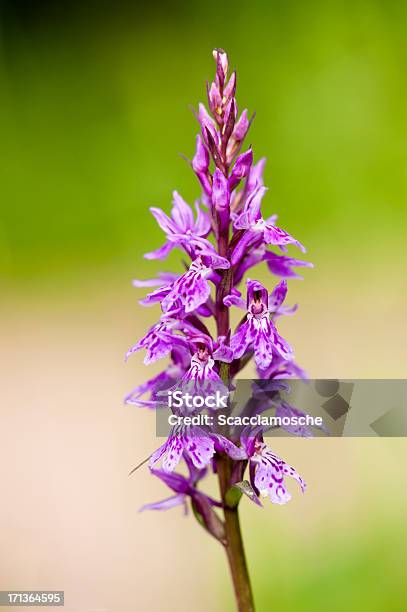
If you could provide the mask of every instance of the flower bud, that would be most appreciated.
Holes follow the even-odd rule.
[[[206,194],[210,196],[211,194],[211,186],[209,170],[209,166],[210,160],[209,153],[200,135],[197,135],[196,146],[196,151],[194,156],[192,160],[192,167]]]
[[[192,167],[195,173],[207,173],[209,166],[209,154],[207,149],[203,143],[201,136],[197,134],[196,145],[196,151],[194,157],[192,161]]]
[[[222,91],[227,76],[228,66],[228,57],[226,53],[223,49],[218,48],[213,50],[213,56],[217,64],[216,75],[221,92]]]
[[[216,126],[213,120],[208,113],[204,105],[200,102],[199,107],[198,120],[202,129],[202,133],[205,143],[209,145],[207,134],[208,131],[216,145],[218,141],[218,133],[216,129]]]
[[[220,94],[219,90],[216,84],[213,81],[208,89],[208,99],[209,107],[212,113],[218,121],[222,113],[222,98]]]
[[[225,210],[229,210],[230,198],[230,192],[227,178],[223,174],[219,169],[216,169],[213,176],[212,195],[212,202],[214,209],[220,212]]]
[[[225,232],[229,224],[230,206],[230,192],[227,178],[223,174],[219,169],[216,169],[213,176],[212,193],[212,202],[213,210],[216,214],[217,212],[219,232]]]
[[[247,109],[244,109],[239,119],[234,125],[233,131],[229,140],[227,147],[227,163],[230,164],[235,156],[239,151],[242,143],[247,133],[251,123],[252,119],[250,121],[247,116]]]
[[[248,175],[253,161],[253,157],[252,150],[250,149],[242,154],[238,156],[234,165],[233,170],[231,176],[229,180],[229,185],[231,192],[236,186],[240,180]]]
[[[263,176],[266,160],[263,156],[255,165],[253,165],[250,169],[246,182],[246,186],[245,188],[247,197],[251,196],[258,188],[264,186]]]
[[[250,124],[247,115],[248,112],[247,109],[244,109],[239,119],[236,123],[235,128],[233,133],[233,137],[238,141],[242,141],[245,137],[249,128]]]
[[[230,78],[228,83],[225,87],[223,92],[223,96],[225,100],[227,100],[233,97],[234,97],[236,90],[236,72],[233,72]]]
[[[221,138],[223,143],[228,143],[229,140],[233,132],[234,127],[237,114],[237,110],[236,103],[233,97],[225,109],[224,120],[224,124]]]

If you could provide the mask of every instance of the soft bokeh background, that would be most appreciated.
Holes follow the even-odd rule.
[[[307,245],[315,269],[290,285],[291,300],[301,302],[299,314],[281,325],[286,336],[295,346],[298,359],[314,377],[406,377],[407,359],[405,246],[407,223],[406,4],[398,2],[235,2],[215,5],[191,2],[129,4],[113,1],[56,3],[3,0],[0,33],[0,254],[3,295],[1,314],[2,439],[0,462],[2,501],[0,507],[1,589],[65,589],[68,611],[191,610],[232,610],[232,596],[223,551],[177,509],[163,515],[136,513],[139,505],[167,494],[143,469],[129,480],[127,472],[156,447],[153,416],[121,405],[124,394],[147,375],[140,355],[124,366],[123,353],[157,317],[157,311],[140,309],[130,278],[153,276],[159,266],[144,261],[141,253],[161,245],[162,237],[148,211],[149,204],[169,209],[172,189],[177,188],[190,202],[199,195],[197,183],[178,151],[192,157],[196,124],[188,108],[204,97],[204,80],[212,76],[211,48],[223,45],[238,70],[238,102],[258,113],[249,137],[257,156],[268,156],[266,209],[279,213],[280,223]],[[407,561],[405,440],[320,440],[316,442],[279,439],[274,448],[303,473],[310,487],[306,495],[295,494],[288,507],[242,508],[245,541],[259,610],[406,610],[407,593],[403,570]]]

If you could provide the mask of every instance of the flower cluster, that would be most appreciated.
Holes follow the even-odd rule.
[[[169,357],[169,363],[161,373],[133,390],[125,401],[136,406],[160,409],[166,392],[180,385],[193,393],[208,394],[233,388],[232,380],[253,357],[259,378],[275,386],[280,379],[305,376],[294,361],[292,348],[277,330],[277,317],[293,314],[297,308],[284,306],[288,278],[299,278],[294,268],[312,264],[286,255],[289,244],[305,252],[303,245],[285,230],[276,225],[276,215],[265,216],[261,208],[266,189],[263,183],[264,158],[255,162],[252,149],[241,150],[252,121],[246,109],[239,114],[235,97],[236,73],[228,74],[228,57],[222,49],[213,51],[216,64],[215,80],[207,86],[209,112],[201,103],[197,113],[200,131],[196,139],[196,150],[190,164],[201,186],[201,196],[193,208],[175,191],[170,216],[158,208],[150,208],[165,237],[165,244],[144,256],[148,259],[164,260],[174,248],[181,249],[187,262],[182,273],[160,273],[156,279],[134,282],[135,286],[152,288],[141,302],[144,306],[159,304],[162,312],[160,320],[128,352],[126,357],[142,349],[146,351],[144,362],[148,364]],[[169,499],[144,507],[154,509],[166,509],[179,504],[186,505],[189,498],[195,514],[212,535],[222,540],[222,526],[214,508],[227,504],[225,496],[217,502],[197,489],[204,475],[217,471],[217,461],[225,457],[230,465],[228,486],[240,490],[260,505],[260,496],[267,496],[273,503],[284,504],[291,498],[285,483],[286,476],[295,479],[303,492],[306,486],[297,472],[265,445],[262,429],[247,429],[236,437],[232,431],[216,431],[208,426],[173,425],[168,440],[150,456],[150,472],[159,478],[175,493]],[[264,261],[270,272],[281,279],[270,293],[258,280],[252,280],[253,268]],[[230,311],[239,308],[245,311],[236,329],[232,329]],[[281,402],[276,409],[283,411],[297,410]],[[187,476],[174,471],[183,463]],[[246,299],[238,288],[245,281]],[[246,467],[249,473],[248,481],[243,479]],[[294,431],[299,436],[309,432]]]

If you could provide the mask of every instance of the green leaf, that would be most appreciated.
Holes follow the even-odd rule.
[[[236,483],[236,484],[229,488],[225,496],[225,502],[228,507],[233,508],[237,507],[239,503],[243,493],[238,485],[240,485],[240,483]]]
[[[246,495],[250,500],[258,505],[262,505],[256,493],[248,480],[244,480],[236,483],[227,491],[226,499],[229,493],[234,488],[240,496],[239,501],[242,494]],[[237,501],[236,506],[238,502]]]

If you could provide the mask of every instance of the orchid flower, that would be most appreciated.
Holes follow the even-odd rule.
[[[161,501],[143,505],[142,510],[166,510],[176,506],[191,507],[199,523],[227,549],[239,611],[250,612],[254,609],[253,600],[238,520],[238,508],[243,492],[259,505],[261,495],[275,504],[285,504],[292,497],[285,484],[288,478],[296,480],[303,492],[306,487],[302,477],[264,442],[265,427],[246,429],[240,434],[228,421],[232,411],[231,395],[236,387],[233,380],[253,357],[260,380],[267,384],[247,402],[244,409],[259,414],[272,405],[278,414],[295,415],[300,411],[281,399],[280,393],[287,387],[286,379],[307,376],[294,360],[293,350],[277,329],[276,322],[281,316],[294,314],[297,308],[284,305],[288,290],[287,279],[300,278],[293,268],[312,267],[311,263],[291,257],[287,252],[290,245],[306,251],[301,242],[276,225],[276,216],[263,212],[266,192],[263,175],[266,158],[256,159],[252,146],[242,148],[253,119],[246,109],[239,113],[236,98],[236,72],[229,72],[229,57],[221,48],[212,52],[216,63],[215,78],[207,87],[208,109],[201,103],[196,114],[199,125],[194,154],[190,163],[198,182],[200,194],[193,208],[174,190],[170,215],[155,206],[149,209],[166,237],[163,245],[145,255],[148,260],[164,260],[176,248],[182,252],[182,262],[177,271],[161,272],[155,278],[132,281],[135,287],[150,290],[140,302],[143,306],[157,306],[161,311],[159,319],[140,340],[127,351],[126,359],[144,349],[144,364],[169,359],[159,373],[134,388],[125,398],[126,404],[163,413],[162,408],[169,407],[169,433],[167,439],[148,457],[151,473],[170,489],[171,495]],[[279,282],[272,289],[253,277],[255,267],[264,262]],[[215,473],[220,485],[220,497],[217,501],[202,491],[201,481]],[[244,309],[244,315],[236,326],[232,325],[232,312]],[[168,396],[186,399],[184,403],[165,405]],[[288,429],[290,434],[308,436],[308,429]],[[221,405],[203,405],[204,401],[219,396]],[[246,292],[240,286],[246,279]],[[243,477],[248,468],[249,480]]]

